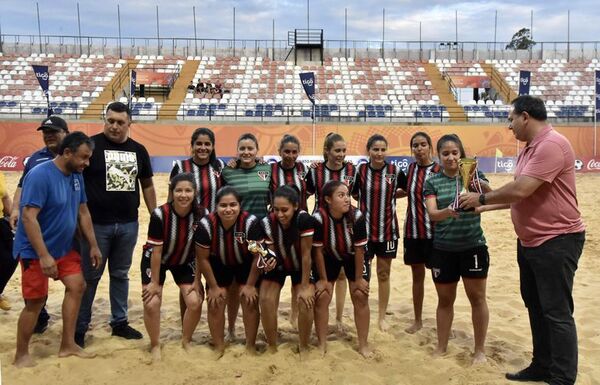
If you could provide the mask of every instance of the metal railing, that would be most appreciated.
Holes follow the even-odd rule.
[[[228,121],[276,123],[311,122],[313,118],[311,105],[302,104],[271,104],[259,105],[212,103],[188,104],[184,103],[180,105],[140,103],[144,106],[134,110],[133,121],[155,121],[161,111],[174,113],[178,121],[192,122],[199,121],[209,121],[224,122]],[[436,105],[423,105],[409,106],[387,105],[383,106],[371,105],[346,109],[335,104],[321,104],[316,107],[314,119],[319,123],[333,122],[356,123],[397,123],[414,124],[449,123],[453,108]],[[45,104],[20,102],[0,102],[0,119],[30,119],[37,120],[46,116],[47,109]],[[467,121],[471,123],[503,123],[507,121],[508,105],[478,105],[476,106],[463,106]],[[590,106],[564,106],[562,110],[550,115],[549,121],[553,123],[592,123],[594,107]],[[83,109],[61,108],[57,102],[54,108],[56,113],[68,119],[79,119],[83,113]],[[92,112],[93,119],[102,119],[106,105],[98,106],[93,105],[87,108],[86,113]]]
[[[48,53],[74,55],[88,54],[100,54],[121,57],[129,57],[137,55],[167,55],[183,57],[192,56],[261,56],[283,61],[289,50],[287,39],[199,39],[184,37],[161,38],[151,37],[73,36],[65,35],[40,35],[27,35],[1,34],[0,39],[0,52],[27,56],[33,53]],[[443,41],[426,41],[422,40],[396,41],[328,39],[323,41],[325,57],[337,57],[374,58],[385,57],[407,60],[449,59],[466,60],[507,59],[533,60],[552,59],[585,60],[599,57],[600,41],[539,42],[529,50],[505,50],[507,42]]]

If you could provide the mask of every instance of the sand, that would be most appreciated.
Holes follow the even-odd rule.
[[[37,362],[37,367],[17,370],[11,364],[14,353],[17,318],[22,307],[20,291],[20,271],[16,272],[5,293],[14,306],[9,312],[0,311],[0,355],[3,383],[12,385],[57,384],[66,385],[99,384],[266,384],[275,382],[287,384],[505,384],[504,372],[522,368],[530,362],[531,340],[527,314],[520,297],[515,248],[516,240],[508,211],[485,213],[482,222],[490,251],[491,265],[488,283],[488,298],[490,321],[486,345],[487,363],[472,368],[471,359],[473,340],[469,305],[461,284],[455,306],[454,339],[450,340],[448,354],[440,358],[431,357],[436,342],[435,321],[436,294],[429,276],[426,280],[423,329],[412,336],[403,331],[412,322],[411,280],[410,269],[399,259],[392,264],[392,290],[389,311],[390,332],[381,332],[376,328],[377,278],[371,280],[371,326],[369,340],[375,351],[374,359],[364,360],[356,351],[356,337],[349,296],[346,303],[344,322],[348,330],[345,337],[330,333],[328,354],[322,358],[315,348],[301,360],[295,348],[298,335],[287,320],[290,295],[287,285],[282,292],[279,319],[281,345],[278,354],[260,353],[257,357],[244,354],[241,315],[237,323],[238,340],[227,348],[225,355],[217,361],[210,347],[205,304],[202,318],[194,336],[194,344],[189,354],[180,347],[181,332],[177,299],[178,290],[169,275],[165,284],[162,312],[163,361],[150,366],[149,340],[129,341],[110,336],[107,273],[100,284],[94,306],[93,329],[88,333],[87,349],[99,356],[92,360],[57,357],[61,328],[60,316],[63,288],[59,282],[51,282],[48,309],[52,317],[49,329],[42,335],[34,335],[30,349]],[[577,175],[580,208],[587,226],[587,240],[577,273],[574,290],[575,314],[579,336],[579,371],[578,384],[600,384],[600,304],[598,298],[600,291],[600,263],[596,257],[600,252],[600,218],[594,213],[599,176]],[[144,333],[139,264],[142,246],[146,239],[148,214],[140,209],[141,227],[131,272],[129,319],[132,325]],[[165,202],[167,174],[155,176],[159,203]],[[492,186],[499,186],[511,180],[509,175],[491,175]],[[16,186],[17,173],[6,173],[9,190]],[[398,205],[399,218],[404,218],[405,203],[401,200]],[[259,330],[259,347],[264,351],[264,338]],[[332,304],[330,322],[334,320]]]

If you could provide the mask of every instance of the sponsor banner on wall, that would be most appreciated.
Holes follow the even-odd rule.
[[[26,162],[29,157],[23,157],[15,155],[7,154],[0,154],[0,170],[5,171],[22,171]]]
[[[585,157],[583,158],[576,159],[575,164],[575,171],[581,173],[600,173],[600,157]]]

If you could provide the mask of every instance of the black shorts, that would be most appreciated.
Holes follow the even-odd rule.
[[[425,264],[428,268],[430,267],[429,262],[431,258],[431,254],[433,247],[433,239],[416,239],[404,238],[404,262],[406,265]]]
[[[292,285],[294,286],[301,283],[302,279],[302,271],[285,271],[280,265],[274,269],[262,275],[259,279],[277,282],[283,287],[287,276],[291,276]],[[310,271],[309,282],[314,284],[315,280],[313,273],[314,269]]]
[[[237,265],[233,267],[223,265],[221,261],[215,258],[211,257],[209,261],[215,278],[219,287],[229,287],[233,283],[234,279],[240,285],[245,285],[251,270],[251,262],[241,265]]]
[[[365,253],[370,260],[376,256],[382,258],[395,259],[397,255],[397,250],[398,240],[392,240],[394,241],[379,242],[375,242],[369,241],[365,248]]]
[[[195,265],[195,259],[189,262],[181,265],[166,266],[161,264],[159,282],[160,286],[164,285],[166,277],[166,272],[170,271],[177,285],[186,284],[194,284],[196,268]],[[151,281],[151,261],[152,247],[144,248],[140,264],[142,285],[148,285]]]
[[[487,246],[483,245],[469,250],[453,252],[441,250],[433,248],[430,262],[433,279],[435,283],[452,283],[460,281],[460,277],[471,278],[487,278],[489,266],[489,255]]]
[[[356,274],[354,258],[341,261],[332,256],[324,255],[327,282],[332,282],[337,280],[342,267],[344,268],[345,274],[348,280],[354,282]],[[371,273],[371,258],[365,257],[361,267],[362,271],[362,276],[366,281],[370,281]],[[320,278],[317,269],[313,267],[313,276],[316,283]]]

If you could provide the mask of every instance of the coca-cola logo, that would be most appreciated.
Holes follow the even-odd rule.
[[[0,168],[16,168],[17,164],[18,157],[14,156],[3,156],[0,160]]]
[[[600,161],[598,161],[594,159],[590,159],[587,164],[587,169],[590,170],[600,170]]]

